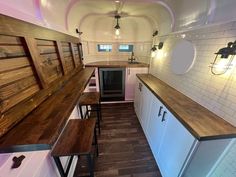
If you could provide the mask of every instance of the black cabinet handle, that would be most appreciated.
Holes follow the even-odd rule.
[[[139,83],[139,87],[140,93],[142,90],[142,85],[143,84]]]
[[[162,116],[162,120],[160,121],[164,122],[166,120],[165,117],[167,112],[165,111],[164,111]]]
[[[18,157],[14,156],[12,160],[13,162],[12,166],[11,167],[12,169],[20,167],[20,166],[22,162],[25,158],[25,157],[26,156],[22,155]]]
[[[160,117],[161,116],[161,112],[163,108],[163,106],[160,106],[159,108],[158,117]]]

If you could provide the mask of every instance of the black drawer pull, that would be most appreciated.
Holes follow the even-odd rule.
[[[160,121],[164,122],[166,120],[165,117],[167,112],[165,111],[164,111],[162,116],[162,120]]]
[[[163,108],[163,106],[160,106],[159,108],[158,117],[160,117],[161,116],[161,112]]]

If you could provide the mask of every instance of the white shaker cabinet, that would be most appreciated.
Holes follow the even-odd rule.
[[[136,78],[135,88],[135,92],[134,105],[135,111],[138,118],[140,121],[141,113],[141,106],[142,102],[141,98],[142,100],[141,93],[142,85],[141,81],[138,81],[140,80]]]
[[[131,67],[127,67],[126,69],[126,73],[125,90],[125,100],[128,101],[133,101],[134,99],[135,88],[136,78],[136,74],[148,73],[148,68],[146,67],[136,67],[138,68]]]
[[[165,109],[161,102],[156,98],[153,95],[153,98],[151,108],[149,121],[147,127],[147,132],[146,136],[147,138],[152,151],[155,158],[156,160],[161,144],[162,140],[165,130],[167,121],[164,121],[163,117],[161,117],[166,115],[162,115],[163,108],[164,109]]]
[[[163,176],[166,177],[178,177],[181,172],[181,171],[185,164],[186,158],[187,160],[189,153],[190,155],[193,149],[193,148],[197,142],[197,141],[180,122],[168,111],[165,116],[166,116],[165,120],[162,121],[166,122],[166,125],[165,132],[162,139],[162,142],[157,155],[157,159],[158,165]]]
[[[236,140],[232,139],[217,139],[200,141],[190,133],[186,127],[175,117],[149,89],[137,78],[136,80],[134,105],[136,113],[145,134],[147,138],[155,159],[163,177],[208,177],[212,172],[220,159],[224,156],[231,145]]]

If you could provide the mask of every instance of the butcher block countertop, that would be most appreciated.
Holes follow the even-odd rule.
[[[195,137],[199,140],[209,140],[227,138],[236,138],[236,127],[235,127],[221,118],[199,104],[195,102],[183,94],[176,90],[157,78],[150,74],[137,74],[137,77],[142,81],[144,85],[148,87],[150,90],[172,113],[191,133]]]
[[[104,68],[109,67],[109,68],[112,67],[120,68],[123,67],[149,67],[149,64],[138,62],[140,63],[130,63],[127,61],[100,61],[98,62],[94,62],[85,64],[86,67],[106,67]]]
[[[18,124],[6,134],[0,138],[0,153],[13,152],[27,151],[40,150],[44,150],[51,149],[60,134],[65,126],[68,119],[78,100],[91,77],[94,72],[95,68],[87,68],[81,70],[75,74],[72,78],[55,93],[42,103],[27,116]]]

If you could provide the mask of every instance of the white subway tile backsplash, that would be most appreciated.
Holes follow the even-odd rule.
[[[165,46],[162,50],[169,54],[164,58],[151,60],[150,73],[154,75],[176,89],[200,104],[224,119],[232,124],[236,127],[236,66],[225,74],[220,76],[212,75],[210,71],[210,64],[215,57],[215,53],[221,48],[226,46],[228,42],[232,42],[236,40],[236,22],[230,22],[230,23],[202,28],[187,32],[185,32],[185,39],[191,41],[196,47],[196,57],[195,62],[192,68],[188,73],[181,75],[176,75],[172,73],[170,63],[171,65],[171,53],[176,41],[180,39],[181,34],[171,34],[165,37],[166,41],[163,41]],[[236,177],[236,145],[234,145],[230,152],[218,166],[212,177]],[[164,38],[161,37],[157,37],[156,42]]]

